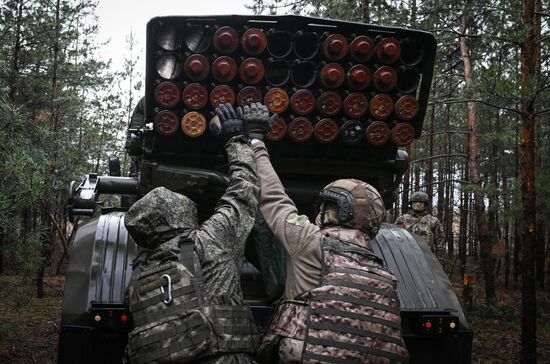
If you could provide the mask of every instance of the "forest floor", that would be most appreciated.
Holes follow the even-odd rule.
[[[0,276],[0,364],[56,363],[57,355],[58,338],[64,281],[64,277],[45,277],[45,297],[41,299],[29,298],[34,291],[34,286],[24,284],[20,278],[11,276]],[[509,290],[502,288],[501,284],[497,290],[498,306],[491,308],[483,305],[483,282],[473,277],[474,299],[471,309],[465,312],[474,333],[472,363],[519,363],[520,337],[521,290],[519,285]],[[539,363],[550,363],[550,291],[546,289],[537,291],[538,333],[538,353]],[[456,272],[453,276],[453,285],[459,298],[462,297],[462,285]]]

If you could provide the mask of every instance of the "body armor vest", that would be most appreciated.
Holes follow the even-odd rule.
[[[411,230],[414,233],[420,236],[426,240],[430,247],[434,247],[434,237],[432,232],[429,226],[421,219],[419,219],[413,226]]]
[[[428,244],[430,248],[434,251],[435,243],[435,238],[430,225],[426,217],[431,215],[414,216],[416,215],[409,215],[411,220],[407,219],[405,223],[405,228],[409,231],[422,237]]]
[[[151,251],[146,251],[134,261],[134,268],[128,289],[129,306],[134,324],[134,329],[129,335],[127,353],[132,364],[159,363],[186,363],[207,356],[236,352],[254,352],[259,339],[250,308],[244,305],[230,305],[225,302],[213,302],[208,299],[198,257],[194,250],[193,234],[179,240],[180,253],[166,248],[174,239]]]
[[[322,280],[320,286],[300,296],[298,301],[287,300],[279,306],[261,348],[269,350],[278,347],[278,354],[282,362],[303,363],[321,362],[334,363],[400,363],[408,361],[408,353],[401,336],[400,306],[396,291],[396,277],[384,267],[381,260],[365,247],[330,237],[324,237],[321,245],[323,256]]]

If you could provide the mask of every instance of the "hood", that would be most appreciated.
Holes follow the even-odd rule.
[[[128,211],[125,218],[125,224],[126,228],[136,243],[142,247],[149,249],[153,249],[187,230],[196,229],[198,226],[197,210],[194,202],[188,198],[182,195],[171,191],[163,187],[159,187],[151,191],[133,205]]]

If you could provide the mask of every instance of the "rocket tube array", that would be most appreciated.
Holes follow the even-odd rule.
[[[296,143],[303,143],[312,140],[325,145],[339,140],[346,145],[355,145],[364,141],[373,146],[383,145],[391,139],[396,146],[410,145],[415,136],[414,124],[420,108],[416,93],[421,80],[421,74],[418,67],[425,55],[420,40],[409,38],[397,39],[390,36],[345,35],[338,33],[319,33],[308,31],[289,32],[284,30],[248,27],[238,30],[230,26],[217,26],[209,30],[191,26],[183,31],[172,25],[166,25],[157,31],[156,43],[158,47],[156,62],[157,77],[155,81],[154,98],[157,105],[153,128],[162,136],[172,136],[180,129],[188,137],[196,138],[206,134],[207,119],[213,116],[213,109],[223,103],[242,106],[263,101],[271,112],[279,114],[271,132],[265,137],[268,142],[277,142],[287,138]]]

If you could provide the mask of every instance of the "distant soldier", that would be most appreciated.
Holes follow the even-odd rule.
[[[430,248],[439,259],[443,259],[445,251],[445,246],[443,229],[439,220],[435,217],[428,213],[428,209],[429,197],[425,192],[417,191],[410,196],[409,205],[412,211],[413,212],[400,216],[395,222],[395,224],[405,228],[409,231],[422,237],[428,244]]]
[[[129,335],[128,356],[132,364],[190,362],[216,364],[254,362],[252,355],[259,341],[256,326],[249,308],[244,304],[240,280],[240,272],[244,258],[245,241],[253,226],[257,209],[259,188],[253,153],[244,132],[243,122],[230,105],[221,105],[218,114],[223,125],[220,136],[224,139],[229,165],[229,186],[217,204],[213,215],[199,225],[195,203],[186,197],[162,187],[152,190],[130,208],[125,218],[125,226],[136,243],[144,249],[134,260],[132,277],[127,292],[126,299],[133,317],[134,329]]]
[[[371,240],[378,232],[385,210],[381,196],[375,188],[365,182],[354,179],[340,179],[329,184],[320,192],[321,204],[315,223],[310,222],[307,216],[299,214],[294,204],[287,194],[271,164],[267,150],[261,139],[269,129],[269,113],[262,104],[253,104],[249,109],[245,107],[245,121],[255,155],[258,175],[260,182],[260,211],[268,225],[287,253],[287,275],[284,296],[277,308],[259,351],[260,360],[267,363],[290,363],[313,362],[345,363],[350,362],[369,363],[395,363],[408,361],[408,353],[402,338],[400,322],[400,305],[396,290],[396,278],[384,265],[383,261],[373,253]]]

